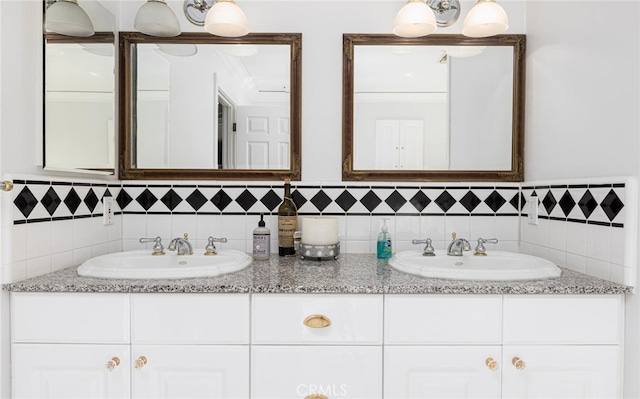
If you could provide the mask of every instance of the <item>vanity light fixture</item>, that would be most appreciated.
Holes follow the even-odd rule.
[[[185,15],[190,22],[199,26],[203,26],[206,31],[217,36],[228,37],[240,37],[249,33],[248,21],[242,9],[232,0],[185,0],[183,8]]]
[[[494,0],[478,0],[477,4],[470,10],[464,21],[462,34],[469,37],[490,37],[504,32],[509,28],[507,14],[501,6]]]
[[[244,36],[249,33],[249,26],[246,16],[240,7],[236,5],[233,0],[218,0],[211,8],[207,14],[204,27],[206,31],[217,36],[230,37],[239,37]]]
[[[172,37],[180,35],[181,31],[178,19],[174,13],[164,0],[147,0],[140,8],[137,12],[134,21],[134,28],[142,33],[153,36],[164,37]]]
[[[395,35],[408,38],[425,36],[431,34],[439,27],[447,27],[456,22],[460,14],[460,5],[459,0],[408,0],[395,17],[393,31]],[[508,29],[508,19],[504,9],[493,0],[478,0],[477,4],[470,10],[463,24],[462,34],[471,37],[488,37],[502,33]]]
[[[422,0],[408,0],[406,4],[402,7],[395,17],[393,31],[395,35],[408,38],[425,36],[434,32],[437,28],[437,23],[435,15],[432,9]]]
[[[47,7],[45,15],[45,30],[69,36],[82,37],[88,37],[94,35],[95,31],[91,20],[86,12],[78,5],[77,0],[54,0],[53,2],[47,1]]]

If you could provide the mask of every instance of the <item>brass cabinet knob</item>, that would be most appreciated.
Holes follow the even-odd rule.
[[[311,328],[323,328],[327,327],[331,325],[331,320],[326,316],[318,314],[314,314],[309,316],[304,319],[303,324]]]
[[[490,357],[485,360],[485,362],[486,366],[492,371],[497,371],[499,367],[498,364],[498,362],[494,359]]]
[[[120,364],[120,360],[118,357],[114,357],[108,361],[106,365],[107,370],[110,372],[114,370]]]
[[[147,363],[147,358],[144,356],[140,356],[139,358],[135,360],[134,365],[135,368],[138,369],[142,369]]]
[[[314,393],[316,394],[311,394],[306,396],[305,399],[329,399],[328,397],[322,394]]]
[[[512,360],[512,363],[517,370],[522,370],[526,368],[526,364],[523,360],[518,357],[514,357]]]

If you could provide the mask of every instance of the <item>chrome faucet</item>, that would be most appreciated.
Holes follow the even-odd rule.
[[[423,256],[435,256],[435,251],[432,245],[432,239],[428,238],[424,240],[412,240],[412,244],[416,245],[417,244],[426,244],[423,250]]]
[[[217,251],[214,242],[226,243],[228,239],[224,238],[215,238],[211,236],[208,239],[208,244],[206,245],[204,255],[210,256],[211,255],[217,255]]]
[[[495,238],[489,239],[478,238],[477,243],[477,245],[474,252],[474,255],[479,256],[486,256],[486,248],[483,243],[497,244],[499,240]]]
[[[154,242],[154,245],[152,249],[152,255],[164,255],[165,253],[164,248],[161,242],[161,237],[157,236],[159,237],[151,238],[140,238],[139,241],[141,243],[145,243]]]
[[[177,255],[193,255],[193,248],[191,244],[188,240],[188,233],[184,233],[184,238],[179,237],[171,240],[167,249],[171,251],[177,251]]]
[[[448,246],[447,251],[447,255],[452,256],[463,256],[463,251],[467,251],[471,250],[471,247],[469,241],[463,238],[456,238],[456,233],[452,233],[452,242]]]

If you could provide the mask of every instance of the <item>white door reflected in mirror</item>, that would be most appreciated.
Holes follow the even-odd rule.
[[[188,46],[197,48],[185,56],[161,51],[156,44],[135,44],[137,63],[135,67],[136,84],[135,145],[133,165],[137,168],[176,169],[289,169],[290,163],[290,45],[224,44],[174,44],[173,47]]]

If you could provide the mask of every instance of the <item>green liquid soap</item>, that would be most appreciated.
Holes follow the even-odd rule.
[[[383,218],[383,223],[379,234],[377,240],[377,259],[388,259],[392,257],[392,242],[390,234],[388,232],[388,228],[386,224],[387,218]]]

